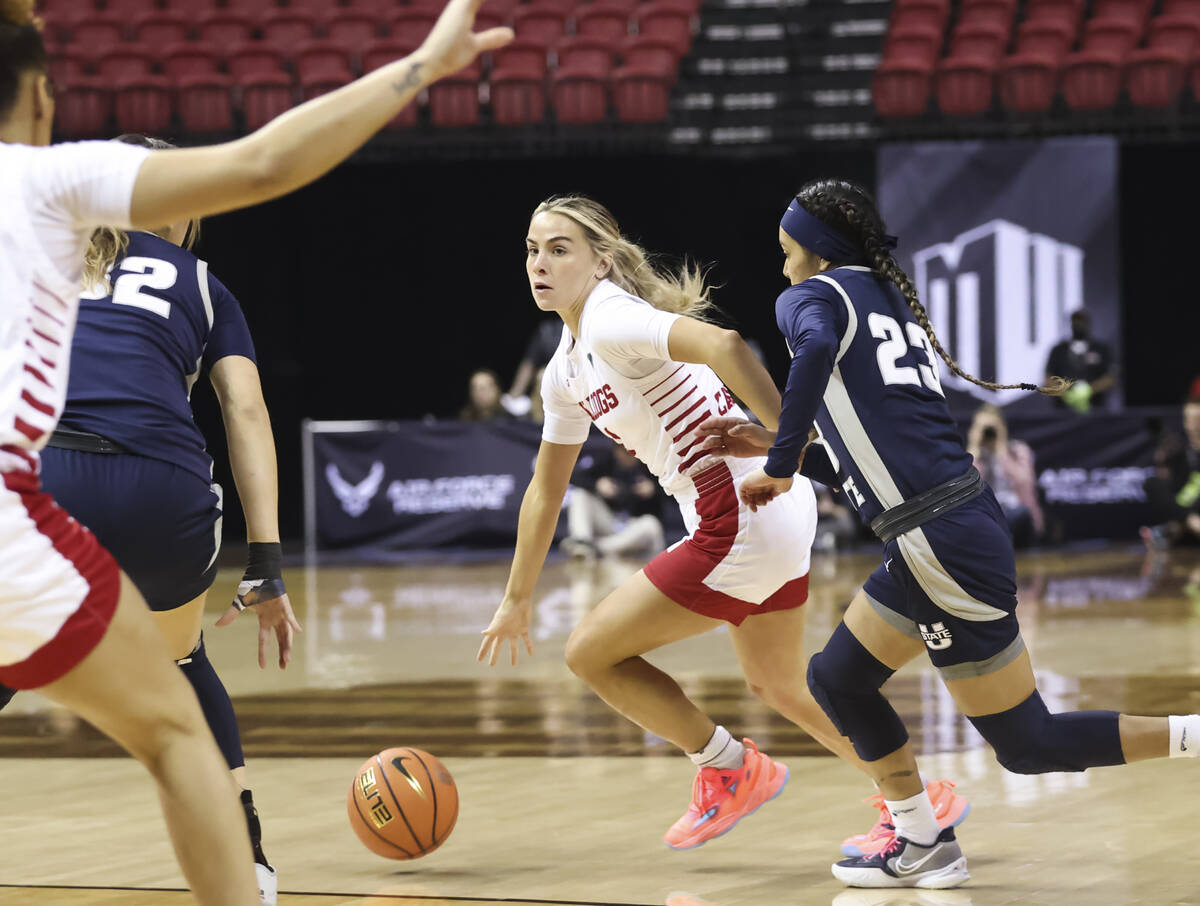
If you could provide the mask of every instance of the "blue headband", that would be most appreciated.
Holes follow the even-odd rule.
[[[781,219],[780,226],[793,240],[828,261],[838,263],[857,260],[862,257],[862,251],[843,235],[814,216],[793,200]],[[899,244],[896,237],[888,235],[884,237],[884,248],[893,249]]]

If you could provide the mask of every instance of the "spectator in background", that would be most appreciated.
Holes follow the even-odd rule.
[[[1076,383],[1060,397],[1055,398],[1056,405],[1067,406],[1081,413],[1104,407],[1107,393],[1116,384],[1116,368],[1109,345],[1091,338],[1091,318],[1085,309],[1078,309],[1070,315],[1071,337],[1056,344],[1050,352],[1046,366],[1047,382],[1054,374]]]
[[[818,519],[813,550],[833,551],[851,546],[858,539],[860,523],[853,511],[844,502],[844,497],[839,499],[832,489],[815,483],[814,490],[816,494]]]
[[[558,347],[563,331],[562,320],[556,317],[548,317],[539,322],[528,342],[509,391],[501,397],[501,402],[507,411],[518,417],[526,415],[532,406],[541,406],[537,391],[540,387],[540,375]]]
[[[1141,529],[1142,539],[1152,548],[1181,544],[1200,544],[1200,376],[1193,382],[1183,409],[1184,437],[1169,431],[1162,435],[1155,453],[1155,475],[1145,481],[1145,489],[1154,524]]]
[[[968,432],[967,448],[984,480],[988,482],[1003,511],[1013,537],[1014,547],[1027,547],[1045,534],[1045,520],[1037,494],[1037,485],[1033,451],[1025,442],[1009,438],[1007,425],[1000,408],[991,404],[983,404],[977,411]]]
[[[629,553],[656,554],[664,549],[664,529],[660,518],[665,495],[646,467],[619,444],[607,444],[589,457],[581,460],[572,478],[573,490],[568,500],[568,536],[562,543],[561,548],[573,557],[590,558],[599,555],[621,555]]]
[[[471,374],[468,389],[468,403],[460,410],[459,419],[463,421],[484,421],[496,419],[507,419],[511,417],[500,402],[501,393],[497,375],[489,369],[479,369]]]
[[[530,397],[530,406],[527,412],[520,416],[520,420],[539,425],[544,424],[545,418],[544,405],[540,392],[533,392]],[[535,373],[533,379],[533,385],[534,389],[540,389],[545,372],[545,366],[541,366]]]

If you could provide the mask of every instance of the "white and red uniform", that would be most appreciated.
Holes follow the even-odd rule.
[[[665,595],[687,609],[736,624],[754,613],[798,607],[806,601],[810,551],[816,524],[815,496],[808,481],[797,475],[791,491],[754,513],[740,503],[736,490],[741,479],[764,463],[766,458],[720,459],[695,453],[697,425],[712,415],[744,416],[719,378],[707,366],[672,362],[668,350],[668,335],[678,315],[663,312],[606,280],[596,287],[585,302],[576,339],[564,328],[562,341],[546,369],[542,389],[545,417],[542,440],[567,446],[584,442],[593,423],[643,462],[680,506],[689,536],[655,558],[644,569],[646,575]]]
[[[133,185],[148,150],[118,143],[90,142],[41,148],[0,143],[0,681],[14,688],[33,688],[57,680],[79,663],[103,637],[117,604],[120,574],[115,562],[86,531],[40,490],[37,457],[62,412],[67,388],[70,345],[76,319],[85,251],[92,231],[101,224],[128,228]]]

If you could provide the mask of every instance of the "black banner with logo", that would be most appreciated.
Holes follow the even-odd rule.
[[[901,237],[896,257],[912,278],[943,346],[968,373],[1004,384],[1041,381],[1052,347],[1070,336],[1070,314],[1082,308],[1091,316],[1091,337],[1108,346],[1114,362],[1121,362],[1121,338],[1117,257],[1117,141],[1109,137],[1030,141],[892,144],[883,146],[878,157],[878,201],[889,230]],[[1022,390],[987,392],[942,369],[942,383],[954,408],[986,402],[1043,408],[1043,400]],[[1120,408],[1120,381],[1105,401],[1109,409]],[[1091,361],[1101,353],[1082,348],[1072,351]]]

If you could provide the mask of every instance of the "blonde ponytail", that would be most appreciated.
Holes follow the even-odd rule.
[[[128,246],[129,240],[128,234],[121,230],[110,227],[100,227],[93,232],[85,256],[85,263],[83,277],[83,288],[88,291],[102,286],[106,293],[112,291],[108,279],[108,273],[117,260],[123,256]]]
[[[646,301],[658,309],[706,321],[715,307],[709,297],[711,288],[706,284],[703,271],[697,266],[686,261],[674,272],[657,268],[644,249],[622,235],[615,217],[601,204],[584,196],[557,196],[546,200],[535,209],[534,215],[547,212],[565,216],[580,226],[590,247],[600,257],[611,257],[612,265],[607,278],[622,289]]]

